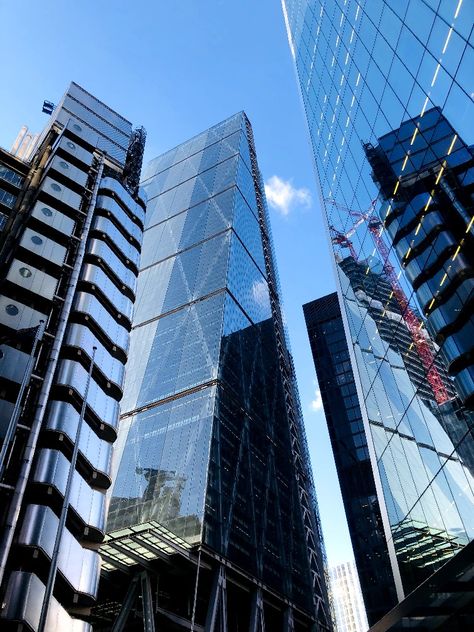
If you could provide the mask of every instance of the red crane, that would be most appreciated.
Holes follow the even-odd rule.
[[[428,381],[432,389],[437,403],[441,405],[451,398],[435,365],[433,350],[422,331],[423,324],[412,309],[404,291],[401,286],[396,272],[389,259],[389,250],[382,237],[383,223],[374,213],[377,199],[373,200],[368,210],[364,213],[350,209],[330,199],[325,199],[326,202],[358,219],[353,227],[345,234],[338,231],[331,224],[330,229],[333,235],[332,242],[349,248],[353,257],[357,262],[358,258],[352,243],[349,239],[363,222],[367,221],[369,230],[372,235],[378,252],[382,260],[384,272],[392,288],[392,293],[399,305],[402,315],[426,372]]]

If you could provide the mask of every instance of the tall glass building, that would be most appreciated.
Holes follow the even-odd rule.
[[[304,305],[303,309],[320,390],[339,481],[368,622],[374,624],[397,604],[397,597],[375,484],[355,381],[337,293],[332,293]]]
[[[144,170],[143,185],[149,199],[122,415],[121,430],[115,463],[116,477],[111,495],[107,539],[101,550],[104,562],[103,604],[96,612],[98,622],[114,613],[118,615],[114,630],[153,629],[146,622],[155,621],[158,629],[255,630],[329,630],[322,541],[301,414],[282,322],[266,204],[249,121],[243,111],[151,161]],[[123,582],[124,567],[141,578],[143,611],[132,604],[137,583]],[[181,622],[182,628],[171,627],[171,622]]]
[[[0,237],[0,612],[0,629],[46,632],[86,632],[92,628],[85,619],[96,598],[100,573],[99,545],[105,536],[106,492],[111,483],[111,451],[116,437],[144,222],[145,197],[138,187],[145,130],[132,131],[131,123],[73,82],[26,162],[4,152],[0,156],[0,200],[7,209]]]
[[[335,269],[373,469],[399,600],[431,576],[432,587],[421,587],[419,602],[407,600],[380,628],[411,623],[425,604],[437,602],[443,578],[460,578],[472,559],[474,504],[472,377],[472,246],[472,196],[471,192],[473,115],[472,85],[474,4],[466,1],[408,0],[401,2],[342,0],[283,0],[283,9],[313,149],[327,231],[334,253]],[[469,594],[445,583],[444,620],[424,610],[425,625],[468,626],[468,615],[461,613]]]

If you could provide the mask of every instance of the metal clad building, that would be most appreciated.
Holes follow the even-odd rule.
[[[105,534],[105,492],[111,483],[111,449],[116,438],[142,238],[145,209],[143,192],[124,188],[123,168],[131,135],[130,124],[78,86],[72,83],[33,154],[23,185],[2,236],[0,306],[1,349],[0,362],[1,515],[0,520],[2,629],[25,629],[47,631],[90,630],[84,619],[96,598],[100,572],[100,559],[97,549]],[[122,151],[111,161],[108,146],[116,143],[115,125],[125,129],[120,139]],[[87,102],[88,116],[73,116],[78,107],[67,106],[76,95]],[[99,134],[95,130],[99,118],[104,124]],[[132,167],[139,172],[141,164]]]

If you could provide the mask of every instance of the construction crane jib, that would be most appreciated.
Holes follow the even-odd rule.
[[[330,225],[332,243],[349,249],[352,257],[357,261],[358,257],[352,242],[351,238],[361,224],[367,222],[368,228],[373,238],[377,250],[382,262],[384,272],[392,288],[392,293],[399,305],[403,319],[412,338],[412,344],[415,346],[427,375],[427,379],[432,389],[437,403],[442,404],[451,399],[434,362],[434,351],[422,331],[423,324],[411,307],[404,291],[400,284],[396,271],[389,259],[389,250],[382,237],[383,223],[375,214],[375,210],[377,199],[372,200],[370,207],[366,212],[357,211],[344,206],[331,199],[325,199],[325,202],[357,219],[353,226],[345,233],[337,230],[334,226]]]

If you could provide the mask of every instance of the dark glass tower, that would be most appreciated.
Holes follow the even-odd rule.
[[[368,621],[371,626],[398,603],[382,521],[360,408],[337,294],[333,293],[308,303],[303,306],[308,333],[336,465]]]
[[[474,623],[462,609],[473,597],[456,582],[466,577],[473,560],[474,514],[472,375],[472,266],[470,262],[472,219],[471,176],[474,108],[471,81],[474,50],[472,43],[474,4],[466,1],[408,0],[400,2],[345,0],[282,0],[291,51],[295,64],[313,149],[324,214],[333,251],[345,330],[350,334],[349,347],[383,524],[399,601],[416,589],[416,596],[401,603],[395,613],[381,622],[380,631],[398,625],[411,626],[420,617],[427,628],[441,624],[461,629]],[[427,604],[445,607],[444,620],[430,615]]]
[[[143,627],[150,611],[159,629],[172,629],[170,621],[182,621],[183,626],[205,626],[205,630],[329,630],[322,541],[304,433],[291,362],[284,337],[265,198],[257,164],[250,122],[241,112],[150,162],[145,170],[143,184],[149,198],[129,364],[127,372],[119,451],[116,456],[116,479],[111,496],[108,523],[109,538],[102,548],[104,559],[103,607],[97,610],[97,617],[120,611],[117,587],[125,564],[143,577],[142,607],[128,586],[121,586],[124,601],[118,621],[128,617],[127,630]]]

